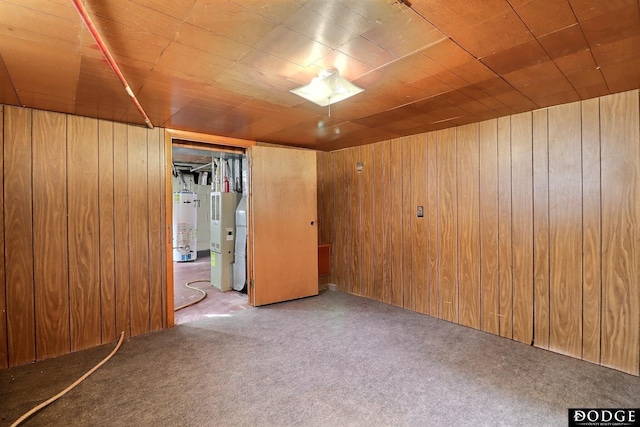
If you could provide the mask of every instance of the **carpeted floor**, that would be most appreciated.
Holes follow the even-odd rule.
[[[259,308],[253,308],[218,317],[214,317],[126,341],[115,356],[77,388],[25,422],[25,426],[403,426],[501,425],[516,426],[566,426],[568,407],[640,407],[640,382],[639,378],[391,306],[339,292],[328,291],[316,297]],[[23,413],[67,386],[112,350],[110,345],[0,372],[0,425],[8,425]]]

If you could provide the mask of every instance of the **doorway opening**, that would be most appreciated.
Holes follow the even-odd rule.
[[[226,155],[239,154],[246,156],[246,184],[242,184],[248,195],[246,205],[246,281],[249,305],[255,307],[318,295],[317,177],[315,151],[263,145],[251,141],[192,133],[184,131],[166,130],[165,149],[167,164],[165,190],[166,222],[166,292],[167,326],[174,326],[174,277],[172,217],[174,204],[173,183],[174,169],[172,155],[174,145],[210,152],[218,152]],[[218,255],[225,252],[221,244],[219,248],[211,247],[209,263],[213,285],[215,274],[226,275],[234,261],[219,264],[226,268],[222,273],[214,273],[219,261]],[[219,240],[225,243],[230,235],[229,226],[221,225]],[[217,182],[224,187],[222,193],[236,183],[222,176]],[[218,212],[214,207],[219,202],[211,194],[211,211]],[[227,170],[229,164],[219,161],[219,165]],[[231,228],[231,240],[235,240],[235,230]],[[212,214],[212,231],[215,219]],[[178,248],[185,244],[175,243]]]
[[[167,212],[167,227],[172,229],[170,246],[167,255],[167,307],[171,306],[172,324],[183,324],[210,317],[227,316],[236,311],[248,309],[247,285],[247,197],[248,193],[247,170],[247,159],[245,147],[221,143],[201,142],[201,135],[196,140],[179,138],[172,135],[167,143],[168,165],[167,193],[170,197],[171,212]]]

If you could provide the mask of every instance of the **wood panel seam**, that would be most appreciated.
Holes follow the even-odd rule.
[[[455,128],[455,137],[454,141],[455,145],[455,166],[454,173],[456,177],[455,188],[455,209],[457,213],[456,218],[456,280],[455,287],[456,285],[457,311],[456,315],[457,317],[457,323],[461,323],[460,312],[460,283],[461,279],[460,274],[460,234],[459,227],[460,219],[459,186],[458,166],[459,156],[460,155],[458,147],[460,127],[459,126]]]

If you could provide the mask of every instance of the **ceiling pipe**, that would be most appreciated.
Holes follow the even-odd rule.
[[[72,0],[73,3],[95,41],[105,57],[107,61],[124,87],[128,95],[132,98],[133,102],[145,121],[149,128],[153,129],[153,125],[125,78],[110,52],[83,4],[82,5],[82,0]]]
[[[190,169],[190,172],[193,172],[204,168],[211,167],[209,168],[213,169],[213,162],[209,162],[209,163],[203,165]]]

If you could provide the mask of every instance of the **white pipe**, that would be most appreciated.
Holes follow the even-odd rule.
[[[208,167],[212,166],[213,161],[209,163],[195,168],[190,169],[190,172],[192,172]]]

